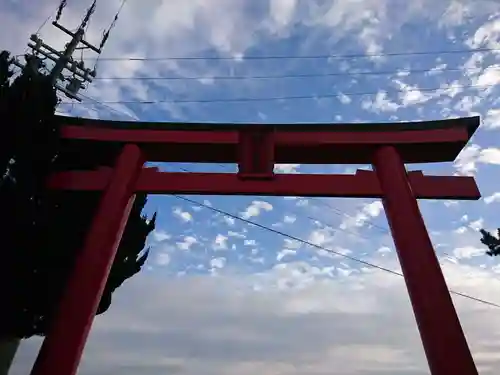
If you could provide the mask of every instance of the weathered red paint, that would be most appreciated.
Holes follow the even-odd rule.
[[[416,198],[446,199],[479,199],[480,194],[473,177],[425,176],[419,171],[406,173],[404,163],[453,161],[479,125],[479,118],[471,118],[399,125],[361,124],[328,126],[311,124],[293,125],[243,125],[130,123],[58,117],[64,124],[62,135],[75,152],[107,142],[126,144],[115,168],[103,168],[93,171],[72,171],[54,174],[48,182],[50,188],[73,190],[104,190],[103,198],[75,270],[64,296],[58,315],[39,353],[32,375],[74,375],[130,208],[129,197],[138,191],[154,193],[320,196],[364,197],[381,197],[388,217],[432,375],[478,375],[417,204]],[[355,175],[282,175],[273,173],[274,163],[331,164],[374,164],[375,172],[358,170]],[[142,168],[142,155],[149,161],[238,163],[239,174],[197,173],[163,173],[151,168]]]
[[[91,226],[69,282],[61,301],[58,313],[44,341],[32,371],[30,375],[75,375],[77,370],[85,343],[102,294],[118,246],[133,203],[133,189],[140,171],[144,162],[140,149],[134,144],[125,145],[102,196],[96,215]]]
[[[411,302],[429,365],[432,374],[441,375],[453,374],[468,375],[478,375],[477,371],[439,264],[413,192],[402,160],[395,148],[391,146],[383,146],[374,155],[373,164],[379,179],[383,192],[383,204],[395,244]]]

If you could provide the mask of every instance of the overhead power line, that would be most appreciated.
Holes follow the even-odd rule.
[[[229,217],[234,219],[270,232],[318,249],[331,253],[360,264],[392,274],[400,277],[404,277],[402,273],[390,269],[343,253],[324,247],[298,237],[250,220],[241,217],[218,208],[213,207],[198,201],[178,195],[172,195],[177,199],[185,201],[198,206]],[[484,304],[494,307],[500,308],[500,304],[492,302],[463,293],[450,290],[450,293]]]
[[[370,238],[362,234],[352,231],[338,227],[333,226],[332,224],[326,223],[320,219],[311,215],[306,214],[302,213],[294,212],[295,213],[310,220],[321,224],[331,229],[336,232],[341,231],[369,240]],[[325,201],[320,198],[312,199],[312,200],[319,203],[324,207],[328,207],[333,213],[339,216],[351,219],[355,219],[355,217],[344,212]],[[390,234],[390,230],[377,224],[370,220],[364,221],[370,226],[377,228],[380,231],[385,234]],[[194,171],[181,167],[177,168],[184,172],[191,173]],[[217,163],[221,167],[226,169],[227,165],[221,163]]]
[[[500,67],[493,66],[482,69],[474,68],[447,68],[437,69],[433,68],[423,69],[405,69],[397,71],[392,70],[388,71],[364,71],[342,72],[320,73],[289,74],[273,75],[254,75],[232,76],[189,76],[185,77],[181,76],[174,77],[168,76],[148,76],[114,77],[97,77],[93,80],[153,80],[151,81],[160,80],[184,81],[187,80],[242,80],[265,79],[277,79],[300,78],[331,77],[368,76],[386,76],[399,75],[404,76],[412,74],[429,74],[449,72],[479,71],[496,70],[500,70]]]
[[[314,222],[319,223],[325,227],[329,228],[336,233],[340,231],[363,238],[367,240],[371,240],[369,237],[360,233],[333,225],[325,222],[323,220],[313,216],[306,214],[294,212],[298,214],[298,216],[304,217]],[[311,198],[315,202],[319,202],[321,206],[329,208],[333,214],[343,217],[351,219],[356,219],[355,217],[343,211],[332,205],[328,202],[321,198]],[[390,235],[392,238],[392,235],[389,228],[377,224],[369,219],[364,222],[369,226],[378,229],[381,233]],[[193,171],[180,167],[179,169],[185,172],[189,173]],[[226,167],[226,165],[221,163],[216,163],[222,167]],[[447,253],[443,254],[447,256],[451,255]],[[390,245],[382,245],[385,246],[390,247]],[[457,295],[460,293],[456,293]]]
[[[464,89],[474,88],[479,89],[485,89],[495,87],[495,83],[490,85],[458,85],[442,87],[424,88],[419,88],[403,90],[399,90],[366,92],[360,92],[336,94],[307,95],[287,96],[265,97],[260,98],[256,97],[243,98],[197,99],[149,100],[127,101],[108,101],[104,100],[98,102],[105,104],[155,104],[168,103],[172,104],[211,103],[254,102],[262,102],[288,100],[324,99],[331,98],[351,97],[362,96],[368,96],[380,94],[384,94],[412,92],[436,92],[441,90]],[[64,102],[60,104],[73,104],[70,102]],[[87,104],[84,102],[74,104]]]
[[[297,215],[305,217],[311,221],[320,223],[326,227],[328,227],[337,232],[341,230],[348,233],[370,240],[368,237],[356,232],[345,229],[339,228],[325,222],[318,218],[307,214],[301,213]],[[356,219],[354,216],[347,213],[332,205],[324,199],[320,198],[311,198],[311,200],[319,204],[320,206],[327,207],[335,214],[341,217],[352,219]],[[391,235],[390,229],[382,226],[375,223],[372,220],[366,219],[364,221],[367,225],[378,229],[382,233]],[[181,167],[177,168],[184,172],[191,173],[194,171]],[[215,163],[223,169],[227,169],[227,164],[219,163]],[[231,171],[228,172],[232,173]]]
[[[93,101],[95,105],[98,105],[103,107],[107,109],[111,112],[122,115],[125,115],[131,119],[136,121],[139,119],[138,118],[127,113],[121,110],[119,110],[98,100],[98,99],[93,98],[84,94],[80,94],[81,97],[89,100],[90,101],[89,103],[88,101],[84,103],[80,102],[60,102],[59,105],[65,104],[66,105],[70,105],[72,109],[74,105],[79,104],[92,104]]]
[[[343,216],[351,219],[355,219],[355,217],[344,212],[339,209],[323,199],[324,198],[313,198],[312,200],[316,202],[319,202],[323,207],[327,207],[332,210],[336,214],[340,216]],[[367,219],[366,218],[365,223],[369,226],[376,228],[382,233],[391,235],[391,233],[389,228],[379,225],[373,222],[373,220]],[[355,233],[358,235],[360,234]]]
[[[214,60],[218,61],[229,60],[269,60],[292,59],[349,59],[383,57],[412,56],[425,55],[438,55],[461,54],[500,51],[500,48],[477,48],[475,49],[445,50],[426,51],[400,52],[352,54],[329,54],[307,55],[273,55],[261,56],[257,55],[243,56],[175,56],[153,57],[135,57],[131,56],[127,57],[102,57],[100,61],[148,61],[199,60]]]

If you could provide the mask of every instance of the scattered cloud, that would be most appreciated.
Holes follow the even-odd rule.
[[[381,201],[376,201],[371,203],[364,205],[356,215],[352,216],[345,216],[340,226],[340,229],[350,229],[356,227],[362,227],[368,220],[372,220],[372,218],[378,217],[382,213],[383,207]]]
[[[487,204],[490,204],[494,202],[500,202],[500,192],[496,192],[491,195],[487,197],[484,198],[484,202]]]
[[[470,258],[472,257],[484,255],[485,251],[484,248],[474,247],[468,246],[470,247],[456,248],[453,253],[454,255],[457,259],[466,258]]]
[[[466,175],[473,175],[477,168],[476,163],[499,165],[500,163],[500,149],[492,147],[482,149],[479,145],[473,144],[468,146],[463,150],[455,161],[454,165],[457,170],[459,174]]]
[[[242,218],[246,219],[250,219],[250,218],[259,216],[262,212],[263,211],[268,211],[266,212],[272,211],[273,207],[270,203],[263,201],[253,201],[241,215]]]
[[[275,173],[282,173],[291,174],[300,173],[296,170],[300,167],[300,164],[276,164],[274,169]]]
[[[182,242],[177,242],[177,247],[182,250],[190,250],[191,247],[198,242],[196,238],[192,236],[185,236]]]
[[[193,219],[192,214],[186,211],[182,211],[181,208],[177,207],[175,207],[173,212],[175,216],[176,216],[184,222],[191,222]]]
[[[216,250],[226,250],[228,249],[228,245],[227,243],[228,237],[221,234],[217,234],[213,244],[213,249]]]

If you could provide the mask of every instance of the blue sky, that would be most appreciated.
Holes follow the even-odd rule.
[[[246,0],[148,1],[128,0],[98,64],[98,78],[84,94],[103,103],[62,105],[59,112],[76,116],[130,120],[280,123],[303,122],[400,122],[480,115],[483,122],[477,133],[454,163],[408,166],[432,174],[474,175],[484,198],[476,202],[420,201],[420,206],[451,290],[499,303],[500,271],[497,260],[485,256],[477,229],[500,227],[498,174],[500,162],[500,112],[498,105],[500,74],[500,8],[495,1],[481,0],[471,1],[417,0],[410,4],[397,0]],[[118,290],[110,311],[96,319],[82,364],[80,374],[220,374],[357,374],[428,374],[426,363],[402,279],[247,224],[174,197],[151,196],[146,212],[158,212],[157,229],[148,240],[152,250],[145,270]],[[399,268],[381,204],[374,200],[262,197],[197,197],[190,198],[344,254],[395,270]],[[500,310],[459,296],[453,298],[481,375],[500,371]],[[22,54],[29,37],[55,9],[58,1],[44,0],[36,3],[10,0],[0,4],[1,46]],[[89,42],[98,43],[102,31],[108,26],[120,4],[116,1],[101,1],[87,34]],[[360,166],[327,166],[277,165],[279,173],[351,173]],[[21,374],[33,360],[39,339],[24,342],[12,374]],[[167,171],[235,171],[235,165],[161,165]],[[61,22],[75,28],[88,2],[69,1]],[[47,23],[40,31],[42,39],[60,48],[67,40]],[[175,101],[299,97],[311,98],[211,103],[179,103]],[[255,59],[251,56],[300,56],[304,58]],[[223,79],[219,77],[256,77],[282,76],[278,78]],[[171,59],[167,57],[211,57],[193,60]],[[150,101],[149,105],[118,102]],[[128,59],[132,57],[153,58],[146,61]],[[93,54],[84,52],[89,65]]]

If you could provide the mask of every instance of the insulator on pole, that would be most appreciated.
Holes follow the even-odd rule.
[[[85,28],[92,15],[95,11],[96,7],[96,4],[97,0],[94,0],[85,17],[82,22],[81,26],[80,27],[81,29]]]
[[[65,8],[67,4],[67,0],[61,0],[61,1],[57,10],[56,18],[56,22],[59,21],[62,15],[62,12],[64,8]]]
[[[126,0],[122,0],[122,3],[111,24],[107,31],[106,30],[103,34],[103,38],[100,44],[100,47],[101,51],[104,46],[109,37],[111,31],[112,31],[116,24],[118,20],[120,14],[123,9],[124,5],[126,4]]]

